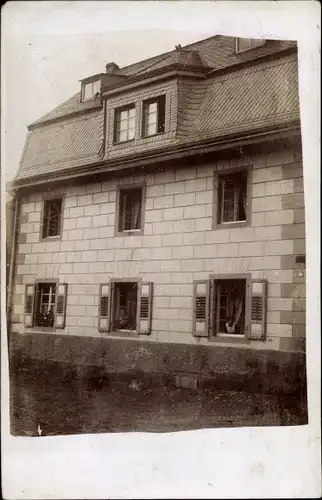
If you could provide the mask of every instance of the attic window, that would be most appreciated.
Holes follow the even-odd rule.
[[[83,85],[82,94],[82,101],[86,101],[93,98],[94,97],[101,92],[100,91],[101,82],[100,80],[96,80],[88,83],[84,83]]]
[[[144,101],[143,106],[143,125],[142,136],[149,136],[165,132],[165,94],[156,98]]]
[[[261,39],[241,38],[235,38],[235,51],[236,53],[240,53],[246,51],[262,46],[265,44],[265,40]]]

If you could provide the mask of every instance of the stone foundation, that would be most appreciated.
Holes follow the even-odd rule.
[[[306,395],[306,365],[305,354],[298,352],[287,352],[268,350],[256,350],[231,346],[202,346],[168,343],[145,342],[125,339],[77,337],[42,334],[26,335],[12,334],[10,345],[10,359],[16,359],[15,367],[25,359],[43,360],[60,363],[75,370],[81,377],[94,369],[112,375],[135,377],[139,378],[150,377],[164,381],[175,380],[179,373],[191,373],[198,374],[202,383],[210,384],[221,389],[230,389],[264,393],[276,393]]]

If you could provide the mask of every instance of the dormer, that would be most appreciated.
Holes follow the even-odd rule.
[[[236,54],[241,53],[260,47],[264,45],[266,41],[263,39],[244,38],[240,38],[236,37],[235,40],[235,52]]]
[[[100,96],[102,76],[104,75],[104,73],[100,73],[100,74],[93,75],[82,80],[81,81],[81,102],[85,102],[90,100],[93,99],[98,99]]]

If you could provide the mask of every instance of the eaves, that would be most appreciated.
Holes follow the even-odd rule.
[[[64,170],[34,176],[8,183],[7,187],[8,191],[12,191],[39,185],[74,179],[94,175],[112,174],[116,172],[120,172],[139,167],[145,168],[147,166],[205,154],[212,152],[227,150],[278,140],[285,138],[291,138],[300,136],[300,121],[297,119],[283,124],[266,127],[249,132],[236,133],[215,139],[192,141],[175,145],[170,147],[165,150],[164,148],[145,153],[135,154],[125,157],[116,158],[112,160],[100,159],[94,160],[77,168],[75,166],[71,167],[66,166]]]

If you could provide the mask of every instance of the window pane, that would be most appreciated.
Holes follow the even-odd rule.
[[[127,130],[123,131],[121,131],[119,135],[119,141],[126,141],[127,139]]]
[[[90,99],[93,96],[92,85],[91,83],[84,85],[84,100]]]
[[[156,123],[152,123],[154,124],[149,124],[147,127],[147,135],[152,135],[156,133],[157,131],[156,127]]]
[[[127,120],[128,116],[128,110],[124,110],[120,112],[119,117],[120,115],[120,120]]]
[[[135,136],[135,130],[136,129],[132,128],[128,130],[128,138],[129,140],[134,138]]]
[[[155,113],[151,113],[147,115],[147,122],[148,124],[152,124],[157,122],[157,114]]]
[[[128,127],[131,128],[135,128],[135,118],[130,118],[128,122]]]
[[[130,108],[129,111],[129,116],[130,118],[134,117],[135,119],[135,114],[136,110],[134,106],[133,108]]]
[[[150,103],[148,106],[148,111],[149,113],[154,112],[156,113],[157,111],[157,102],[152,102],[154,103]]]
[[[119,130],[127,130],[128,126],[128,121],[126,120],[122,120],[121,122],[120,120],[119,126]]]
[[[98,81],[93,82],[93,92],[94,96],[97,92],[100,92],[100,82],[101,84],[100,80],[96,80]]]

